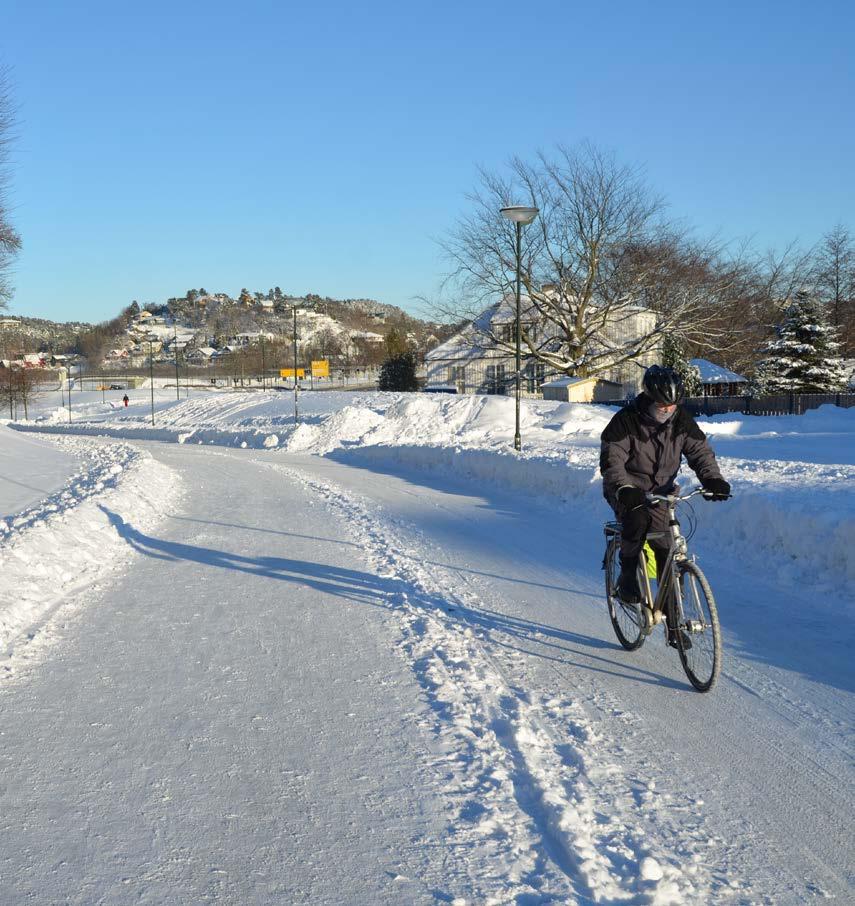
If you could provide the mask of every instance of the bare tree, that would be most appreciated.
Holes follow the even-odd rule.
[[[762,254],[754,251],[746,241],[733,250],[723,251],[711,265],[717,275],[714,284],[717,290],[709,295],[709,314],[705,321],[707,336],[691,336],[685,347],[690,355],[703,356],[712,348],[715,360],[738,372],[751,374],[758,357],[758,349],[772,336],[785,308],[798,292],[810,283],[813,264],[812,251],[806,251],[793,242],[780,251],[770,250]]]
[[[855,348],[855,241],[847,228],[842,224],[837,224],[833,229],[824,235],[816,251],[815,269],[815,286],[820,299],[829,306],[832,322],[838,327],[846,354],[851,354]]]
[[[29,407],[32,402],[43,390],[44,374],[40,371],[17,364],[4,368],[0,375],[0,407],[4,412],[8,408],[10,420],[17,418],[19,406],[23,408],[24,420],[29,418]]]
[[[17,395],[23,408],[25,421],[29,418],[29,407],[33,400],[39,396],[43,389],[44,373],[35,369],[21,368],[15,372],[15,382]]]
[[[664,201],[650,190],[639,172],[588,143],[575,149],[560,147],[554,160],[541,154],[536,166],[513,158],[508,178],[482,171],[480,188],[470,197],[474,208],[441,243],[453,267],[445,286],[459,293],[462,301],[445,307],[442,315],[474,319],[490,305],[489,315],[476,321],[488,344],[511,353],[516,342],[508,303],[516,275],[515,226],[500,216],[500,207],[524,201],[540,209],[538,218],[525,230],[520,275],[526,293],[520,336],[526,354],[545,364],[551,371],[581,376],[594,375],[645,355],[658,347],[665,335],[709,338],[715,325],[709,293],[725,291],[716,282],[721,276],[713,266],[717,251],[690,240],[688,234],[663,221]]]
[[[7,276],[10,263],[20,248],[20,237],[12,227],[5,199],[5,193],[9,180],[7,164],[14,120],[7,70],[0,68],[0,309],[6,308],[12,292]]]

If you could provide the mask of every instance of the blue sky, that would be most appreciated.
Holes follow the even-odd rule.
[[[855,228],[855,4],[842,2],[648,3],[505,2],[353,3],[234,2],[117,4],[1,0],[0,63],[8,66],[19,115],[9,201],[24,246],[11,278],[17,290],[10,312],[62,320],[105,320],[133,299],[158,302],[196,286],[236,294],[241,288],[373,298],[419,313],[418,296],[435,296],[445,265],[435,242],[467,208],[466,194],[477,182],[479,165],[499,171],[513,154],[532,159],[538,150],[587,139],[616,152],[620,162],[644,165],[650,182],[701,234],[751,238],[759,248],[814,242],[838,221]]]

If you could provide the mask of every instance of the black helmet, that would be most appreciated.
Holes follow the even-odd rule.
[[[654,365],[646,369],[643,380],[643,388],[648,397],[661,404],[671,405],[680,403],[684,396],[684,384],[681,376],[671,368]]]

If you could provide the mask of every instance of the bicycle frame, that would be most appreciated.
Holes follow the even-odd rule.
[[[649,634],[662,618],[667,616],[668,599],[673,600],[676,611],[675,615],[677,624],[683,624],[685,620],[682,591],[679,583],[676,579],[676,564],[689,559],[687,542],[676,518],[676,507],[679,501],[688,499],[697,494],[703,494],[700,488],[684,496],[646,494],[648,502],[652,504],[664,503],[668,509],[668,532],[660,532],[648,533],[647,540],[669,539],[669,549],[666,561],[657,580],[658,584],[656,596],[653,596],[650,580],[642,558],[639,563],[639,585],[642,592],[644,606],[649,612],[644,633]]]

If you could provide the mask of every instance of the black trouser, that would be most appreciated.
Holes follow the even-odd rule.
[[[623,507],[619,503],[614,506],[616,515],[622,526],[620,551],[621,561],[638,559],[648,532],[669,532],[668,517],[668,508],[662,503],[652,507],[646,505],[633,509]],[[669,538],[667,536],[660,539],[650,539],[650,545],[653,549],[660,567],[664,561],[670,546]]]

